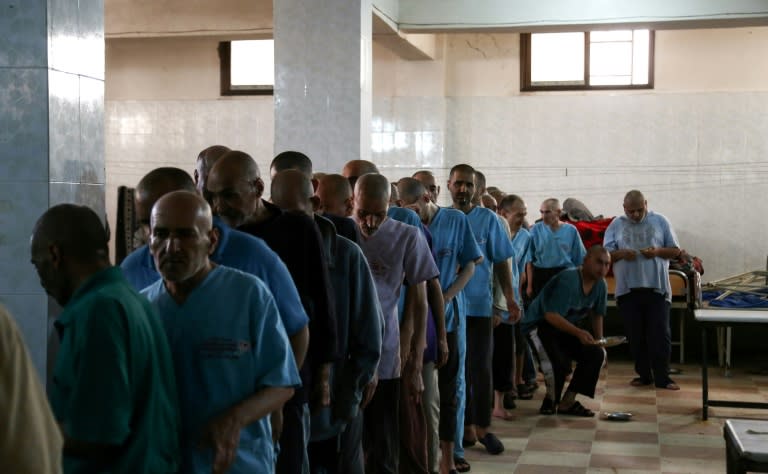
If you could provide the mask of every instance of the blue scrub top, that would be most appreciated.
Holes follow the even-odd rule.
[[[567,223],[561,223],[558,229],[554,231],[541,220],[531,228],[532,261],[535,267],[542,268],[555,268],[560,267],[571,268],[581,265],[586,255],[586,250],[576,227]]]

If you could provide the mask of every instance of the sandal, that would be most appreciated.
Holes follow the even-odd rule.
[[[660,388],[675,391],[680,390],[680,388],[674,381],[670,380],[669,380],[665,383],[660,385],[656,385],[657,388]]]
[[[545,397],[542,402],[542,404],[538,412],[543,415],[552,415],[556,413],[556,408],[553,400],[549,398]]]
[[[483,445],[488,453],[492,455],[496,455],[500,454],[504,451],[504,447],[501,441],[493,433],[487,432],[482,438],[478,438],[478,442]]]
[[[460,457],[454,457],[455,470],[460,473],[470,472],[471,468],[470,464],[464,458]]]
[[[477,439],[472,440],[465,438],[463,438],[462,441],[462,447],[466,448],[475,446],[477,442]]]
[[[571,406],[566,409],[558,409],[558,414],[568,415],[582,417],[594,417],[595,413],[591,410],[583,406],[579,401],[575,401]]]
[[[642,386],[647,386],[653,384],[652,380],[641,377],[637,377],[633,379],[632,379],[630,383],[631,386],[639,387]]]

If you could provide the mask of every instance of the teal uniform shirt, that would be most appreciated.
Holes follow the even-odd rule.
[[[533,329],[544,317],[545,313],[556,313],[575,325],[592,311],[597,315],[604,316],[606,312],[607,298],[607,287],[604,279],[597,280],[588,294],[584,294],[581,272],[579,268],[561,271],[549,281],[531,304],[521,322],[522,330],[526,333]]]
[[[55,417],[62,427],[66,437],[77,441],[105,445],[120,446],[117,453],[106,465],[96,465],[84,459],[65,455],[63,461],[64,474],[103,472],[116,473],[173,473],[179,468],[179,420],[176,389],[170,350],[160,320],[148,302],[131,287],[117,267],[111,267],[93,275],[81,285],[64,308],[55,325],[61,339],[50,389],[50,399]]]
[[[288,338],[272,294],[259,278],[225,266],[216,266],[180,305],[169,294],[162,279],[142,291],[157,309],[169,340],[178,384],[182,431],[181,439],[182,473],[209,474],[212,470],[214,451],[202,443],[207,425],[213,418],[266,387],[299,387],[301,382]],[[241,430],[234,461],[227,474],[274,473],[275,454],[269,417],[265,416]]]

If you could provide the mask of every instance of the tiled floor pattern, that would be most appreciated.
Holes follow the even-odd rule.
[[[481,445],[466,449],[466,457],[472,467],[471,472],[477,474],[510,473],[518,474],[529,473],[553,474],[566,473],[725,473],[725,455],[722,426],[726,418],[752,418],[768,420],[768,410],[752,410],[710,407],[708,422],[701,421],[701,385],[700,368],[696,365],[672,365],[681,369],[683,373],[672,376],[681,387],[680,391],[661,390],[648,387],[631,387],[628,382],[635,376],[630,361],[611,361],[602,373],[595,400],[581,399],[584,405],[598,413],[597,418],[581,418],[560,415],[548,416],[539,415],[538,410],[543,394],[543,385],[532,401],[517,401],[517,408],[510,411],[514,418],[508,422],[494,417],[492,428],[505,445],[506,451],[498,456],[487,455]],[[710,369],[710,398],[768,402],[768,376],[750,374],[743,370],[734,370],[731,377],[725,377],[722,370]],[[629,411],[634,415],[630,422],[606,421],[599,416],[602,412]]]

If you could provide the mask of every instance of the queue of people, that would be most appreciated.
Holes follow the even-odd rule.
[[[200,152],[191,175],[178,168],[156,168],[136,183],[136,216],[147,242],[114,267],[109,260],[108,234],[95,211],[67,203],[50,208],[37,222],[31,240],[31,258],[45,291],[64,308],[55,325],[60,342],[47,401],[11,319],[0,310],[2,364],[0,398],[8,423],[0,423],[0,461],[17,472],[214,473],[357,473],[451,474],[471,470],[464,450],[477,444],[491,456],[504,452],[504,443],[493,433],[492,420],[509,420],[517,399],[532,399],[539,370],[546,388],[539,414],[590,417],[596,413],[575,397],[593,397],[606,352],[601,346],[607,294],[605,277],[613,261],[619,309],[624,318],[638,377],[630,385],[678,389],[668,374],[670,352],[668,260],[679,254],[679,245],[665,217],[648,211],[644,195],[633,189],[624,198],[625,214],[608,227],[604,244],[585,249],[574,227],[559,220],[559,200],[552,198],[541,203],[541,221],[528,228],[523,198],[486,185],[484,175],[465,163],[452,167],[447,184],[452,206],[437,206],[441,187],[426,169],[392,183],[370,162],[355,159],[336,174],[315,173],[310,158],[299,152],[282,152],[271,163],[270,201],[257,163],[247,154],[217,144]],[[34,439],[30,447],[20,445],[19,438]]]

